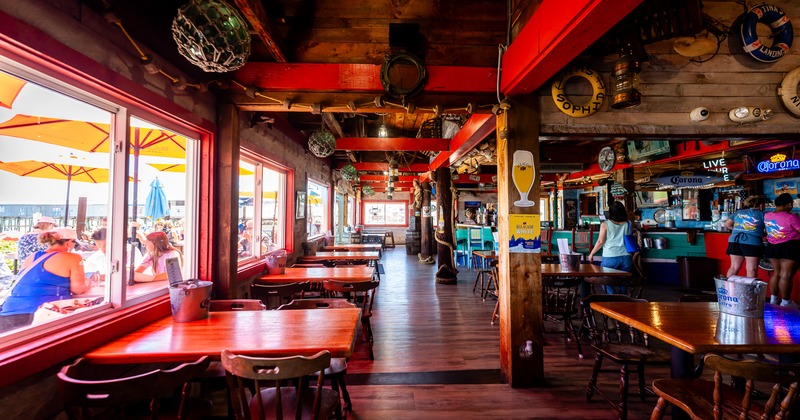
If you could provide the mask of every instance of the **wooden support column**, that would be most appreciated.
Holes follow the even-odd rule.
[[[454,207],[453,204],[453,194],[451,190],[451,176],[449,167],[440,167],[434,172],[433,177],[437,187],[438,220],[434,236],[437,243],[438,261],[438,269],[436,275],[436,283],[445,284],[455,284],[457,279],[457,272],[454,259],[455,245],[453,234]]]
[[[433,250],[432,225],[431,210],[431,187],[429,182],[422,182],[421,185],[423,195],[422,197],[421,220],[421,254],[419,257],[420,263],[424,263],[433,264],[433,260],[432,256]]]
[[[497,133],[499,229],[499,268],[500,340],[501,372],[512,387],[526,387],[542,384],[544,377],[543,348],[544,344],[543,331],[541,265],[541,255],[537,253],[509,252],[509,239],[516,231],[519,218],[529,217],[526,221],[531,224],[535,223],[534,232],[539,230],[538,220],[539,206],[540,178],[539,167],[539,111],[535,94],[510,98],[510,109],[501,112],[497,118]],[[522,206],[520,193],[512,175],[515,165],[514,156],[516,151],[532,153],[535,175],[527,197],[534,205]],[[524,351],[528,340],[533,344],[529,351]],[[524,189],[528,185],[519,185]]]
[[[214,284],[213,291],[215,299],[238,298],[237,283],[238,205],[238,188],[234,187],[238,184],[238,172],[240,152],[239,141],[239,112],[233,105],[225,104],[220,107],[219,116],[219,137],[217,142],[216,177],[216,190],[218,199],[214,202],[216,218],[214,222],[216,233],[215,245],[212,245],[212,252],[217,258],[219,263],[215,267],[213,280]]]
[[[635,179],[633,166],[622,170],[622,183],[623,187],[627,186],[632,188],[631,191],[627,192],[624,199],[623,203],[628,213],[628,220],[636,220],[634,216],[635,206],[635,196],[633,190],[634,185],[635,187]]]

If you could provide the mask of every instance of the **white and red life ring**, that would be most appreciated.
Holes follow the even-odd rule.
[[[750,9],[744,16],[741,27],[741,36],[744,51],[760,62],[774,62],[783,57],[790,49],[794,38],[792,25],[788,17],[781,9],[773,5],[762,3]],[[772,45],[768,47],[758,37],[756,27],[759,22],[769,25],[772,31]]]
[[[800,95],[798,95],[798,84],[800,84],[800,67],[797,67],[786,74],[781,83],[778,89],[778,93],[786,108],[793,114],[800,117]]]
[[[606,93],[604,80],[597,71],[587,67],[571,67],[561,73],[552,85],[551,94],[555,104],[559,110],[572,117],[585,117],[593,114],[599,110],[605,99]],[[567,81],[575,77],[585,78],[592,85],[592,97],[585,104],[575,104],[570,101],[565,92],[565,88]]]

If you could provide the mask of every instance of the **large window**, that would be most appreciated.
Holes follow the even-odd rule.
[[[240,160],[239,177],[239,193],[238,208],[239,220],[238,259],[240,263],[254,260],[276,249],[284,248],[286,243],[287,185],[287,173],[270,162],[245,152],[245,157]]]
[[[307,224],[307,233],[309,238],[325,234],[326,232],[330,230],[329,226],[329,193],[328,187],[318,182],[309,180],[307,190],[307,214],[306,218]]]
[[[403,226],[407,225],[406,215],[408,211],[408,203],[404,201],[400,202],[396,201],[371,201],[363,200],[363,224],[366,226]]]
[[[166,293],[167,279],[161,259],[147,264],[150,255],[168,255],[180,258],[184,278],[196,277],[197,162],[198,141],[191,136],[151,122],[144,116],[133,117],[125,107],[108,102],[0,58],[0,100],[8,107],[0,107],[0,232],[5,240],[0,241],[0,303],[0,335],[32,333],[118,309]],[[36,269],[24,272],[25,267],[38,265],[36,251],[63,246],[81,257],[80,271],[85,273],[83,283],[74,280],[75,266],[57,275],[63,284],[51,290],[35,289]],[[75,311],[64,314],[36,307],[57,307],[60,300],[68,300]],[[39,234],[58,226],[59,237]],[[128,144],[116,149],[113,144]],[[49,242],[40,245],[39,237]]]

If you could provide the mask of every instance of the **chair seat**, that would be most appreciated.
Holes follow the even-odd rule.
[[[694,419],[715,419],[714,412],[713,395],[715,386],[714,381],[686,379],[658,379],[653,382],[653,390],[660,396],[687,413]],[[722,404],[722,419],[739,420],[742,407],[737,404]],[[743,401],[744,393],[728,385],[722,384],[722,391],[727,401]],[[765,409],[758,403],[753,400],[747,419],[760,419]]]
[[[320,419],[327,419],[334,413],[335,409],[339,404],[339,396],[337,392],[327,388],[323,388],[321,392],[320,401]],[[297,389],[289,387],[285,387],[281,389],[281,400],[283,417],[288,419],[295,418],[296,410],[295,402],[297,398]],[[272,418],[272,413],[276,413],[277,400],[275,388],[261,389],[261,394],[263,406],[263,412],[268,413],[267,418]],[[310,419],[315,395],[317,391],[317,387],[309,387],[303,392],[302,411],[301,419]],[[250,402],[250,407],[251,418],[256,419],[262,418],[257,398],[253,398]]]
[[[601,343],[592,345],[596,352],[602,353],[606,357],[618,363],[631,364],[645,364],[649,365],[660,364],[669,365],[671,360],[671,355],[666,351],[647,347],[640,345],[628,343],[603,342]]]

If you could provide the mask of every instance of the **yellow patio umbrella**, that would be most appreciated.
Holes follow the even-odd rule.
[[[0,107],[4,107],[10,109],[12,108],[13,103],[26,82],[8,74],[0,72]]]
[[[70,186],[72,181],[94,183],[101,183],[108,182],[108,169],[56,163],[43,162],[28,160],[27,161],[5,162],[0,162],[0,170],[4,170],[23,177],[33,177],[67,181],[66,204],[64,218],[64,224],[66,227],[69,207]]]

